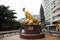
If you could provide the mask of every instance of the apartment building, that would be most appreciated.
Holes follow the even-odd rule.
[[[43,0],[42,2],[44,7],[44,11],[45,19],[46,22],[50,22],[51,25],[52,21],[52,17],[51,8],[51,1],[49,0]]]

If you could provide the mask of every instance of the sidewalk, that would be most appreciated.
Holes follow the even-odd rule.
[[[6,37],[1,39],[0,40],[60,40],[60,38],[55,36],[52,36],[46,35],[46,37],[42,39],[23,39],[19,37],[21,36],[17,35],[13,35],[15,36]]]

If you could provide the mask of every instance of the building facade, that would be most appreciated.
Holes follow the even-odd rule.
[[[60,21],[60,0],[51,0],[51,7],[53,18],[53,22],[56,21]]]
[[[60,0],[43,0],[44,8],[45,15],[45,19],[46,21],[51,23],[51,25],[54,21],[55,22],[55,26],[51,29],[58,28],[56,27],[59,23],[60,25]],[[60,27],[59,28],[60,30]]]
[[[41,3],[40,11],[40,15],[41,23],[44,29],[45,25],[45,21],[44,10],[42,5]]]
[[[51,0],[51,9],[53,17],[53,21],[52,21],[55,25],[56,24],[57,31],[58,30],[60,30],[60,25],[59,27],[60,21],[60,0]],[[54,23],[54,22],[55,22],[56,23]]]
[[[52,23],[52,18],[51,7],[51,1],[49,0],[44,0],[42,1],[44,8],[44,9],[45,21],[48,22]]]

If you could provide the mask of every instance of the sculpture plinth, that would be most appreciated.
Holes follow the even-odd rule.
[[[39,25],[23,25],[25,26],[24,29],[26,34],[37,34],[35,33],[39,34],[40,33],[40,29]]]
[[[40,25],[24,25],[24,30],[25,32],[20,34],[20,37],[26,39],[38,39],[46,37],[45,36],[45,35],[41,30],[39,26]]]

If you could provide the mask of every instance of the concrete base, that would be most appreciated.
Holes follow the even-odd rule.
[[[24,32],[21,32],[20,37],[26,39],[38,39],[46,37],[44,36],[46,35],[42,32],[42,28],[41,30],[39,25],[24,25]]]
[[[45,34],[42,33],[38,34],[27,34],[21,33],[20,36],[21,38],[26,39],[40,39],[45,37]]]

